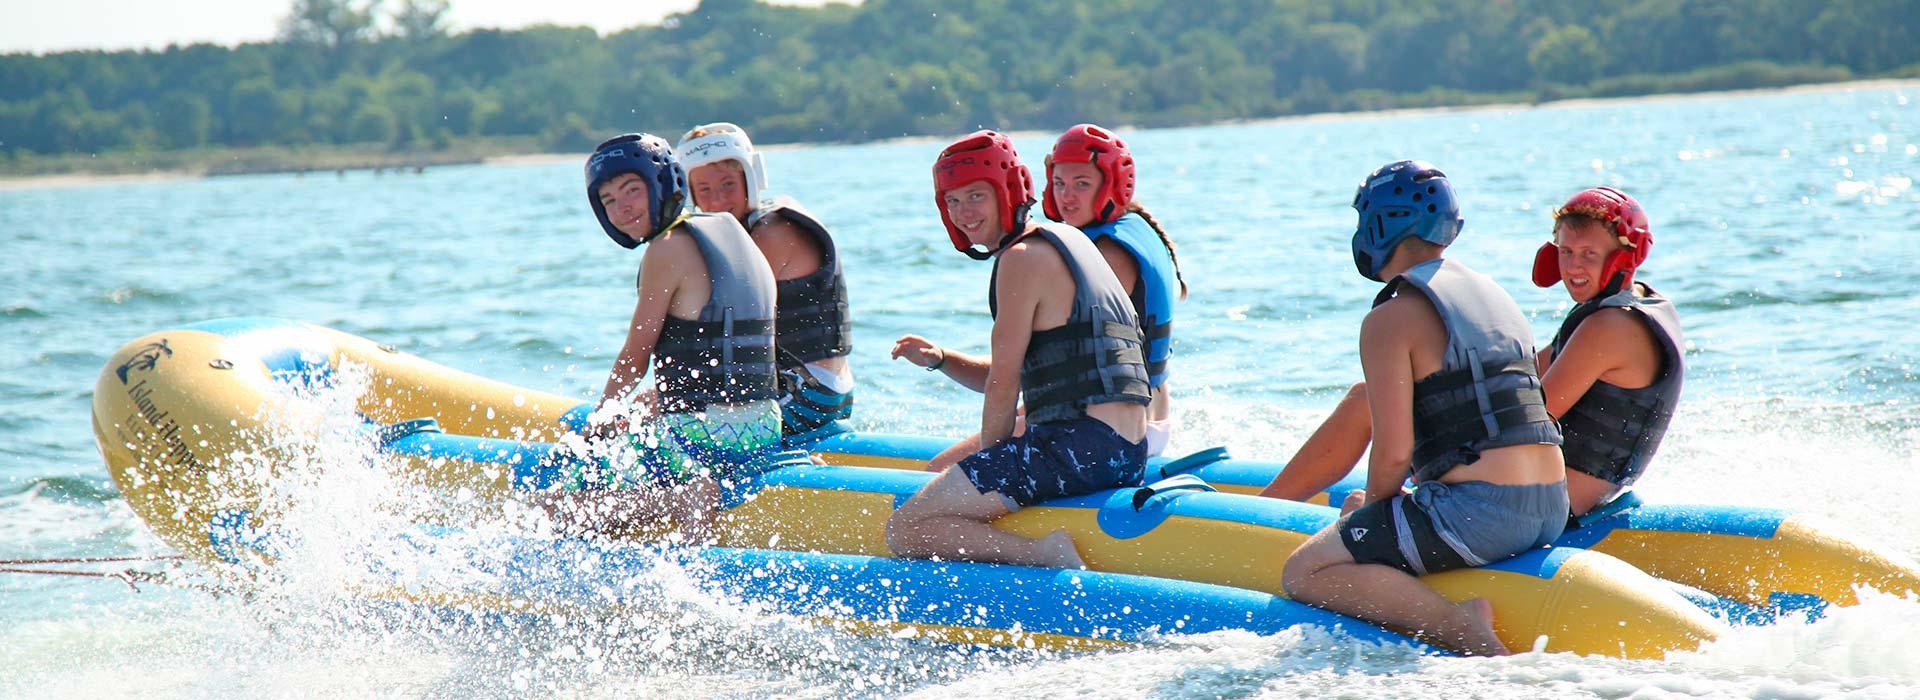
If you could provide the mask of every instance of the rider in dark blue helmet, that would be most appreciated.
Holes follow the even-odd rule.
[[[1468,654],[1504,654],[1508,651],[1493,630],[1491,606],[1482,598],[1455,604],[1421,583],[1417,576],[1491,563],[1552,542],[1565,527],[1568,509],[1560,431],[1547,411],[1535,365],[1531,328],[1513,300],[1492,280],[1442,255],[1465,224],[1447,176],[1428,162],[1402,160],[1374,171],[1359,187],[1353,202],[1359,219],[1352,242],[1355,266],[1367,279],[1386,283],[1361,328],[1363,427],[1371,427],[1367,488],[1349,495],[1340,520],[1313,536],[1292,555],[1284,568],[1283,587],[1298,600],[1414,632],[1417,636]]]
[[[716,507],[722,482],[766,468],[782,436],[773,347],[775,287],[772,272],[744,229],[729,215],[691,213],[686,173],[666,141],[647,134],[626,134],[603,142],[587,160],[585,174],[588,203],[607,236],[625,248],[646,247],[636,284],[638,295],[625,339],[589,423],[590,458],[566,461],[529,486],[556,494],[552,503],[564,520],[592,529],[621,526],[633,520],[672,519],[694,538],[703,537]],[[651,388],[640,385],[650,368],[655,378]]]

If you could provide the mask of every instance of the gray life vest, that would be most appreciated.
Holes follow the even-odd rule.
[[[1530,325],[1511,297],[1491,279],[1457,262],[1439,258],[1416,265],[1390,282],[1375,300],[1376,306],[1389,300],[1404,283],[1420,290],[1433,305],[1446,327],[1447,343],[1441,370],[1416,381],[1413,390],[1414,445],[1411,468],[1416,481],[1436,480],[1457,465],[1475,463],[1482,451],[1500,447],[1533,444],[1561,445],[1561,433],[1547,411],[1536,367]]]
[[[1145,368],[1142,335],[1128,295],[1090,239],[1077,230],[1051,222],[1042,222],[1031,236],[1049,243],[1060,253],[1075,282],[1073,305],[1068,320],[1061,326],[1032,333],[1022,364],[1021,383],[1027,422],[1033,424],[1083,417],[1090,404],[1117,402],[1150,403],[1150,389]],[[990,310],[997,316],[997,282],[1000,258],[996,257],[989,293]]]
[[[709,405],[739,403],[773,398],[778,394],[774,357],[775,285],[771,270],[744,230],[729,214],[694,214],[675,230],[694,239],[704,259],[711,284],[710,297],[696,321],[667,316],[652,361],[663,412],[699,411]]]
[[[839,259],[832,237],[818,219],[789,197],[779,197],[764,203],[749,215],[747,225],[749,232],[770,215],[791,223],[812,237],[822,252],[822,263],[816,271],[806,276],[776,282],[777,296],[776,344],[779,351],[778,361],[783,369],[790,369],[801,364],[849,354],[851,350],[851,321],[847,292]]]
[[[1636,312],[1651,329],[1661,354],[1661,368],[1654,381],[1644,388],[1628,389],[1597,381],[1559,420],[1565,439],[1563,451],[1568,467],[1624,487],[1643,474],[1661,442],[1675,412],[1682,388],[1684,371],[1683,338],[1675,304],[1644,284],[1648,295],[1637,296],[1629,289],[1576,305],[1551,342],[1555,359],[1559,358],[1580,323],[1602,309],[1619,308]]]

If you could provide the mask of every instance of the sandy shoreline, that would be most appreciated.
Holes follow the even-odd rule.
[[[107,175],[76,173],[14,177],[0,177],[0,191],[77,187],[187,179],[201,177],[199,173],[187,171],[153,171],[144,173]]]
[[[1582,98],[1533,103],[1518,102],[1291,115],[1241,120],[1221,120],[1205,124],[1257,124],[1392,117],[1423,114],[1570,107],[1612,103],[1723,98],[1756,95],[1804,93],[1902,87],[1920,88],[1920,79],[1871,79],[1833,83],[1819,83],[1783,87],[1648,95],[1612,98]],[[0,191],[79,187],[201,178],[204,174],[188,171],[154,171],[149,173],[105,175],[78,173],[26,176],[0,176]],[[543,165],[577,162],[581,153],[527,153],[483,158],[481,165]],[[939,141],[947,137],[927,135],[915,135],[878,139],[872,143],[891,143],[907,141]],[[770,144],[763,150],[783,150],[816,145],[808,143]],[[1030,135],[1037,132],[1022,130],[1009,133]]]

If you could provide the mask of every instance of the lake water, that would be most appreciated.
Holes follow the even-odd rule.
[[[1890,83],[1803,91],[1330,118],[1125,132],[1139,162],[1140,196],[1174,235],[1193,295],[1179,309],[1175,379],[1184,425],[1170,452],[1227,444],[1239,455],[1284,459],[1358,372],[1356,328],[1378,286],[1355,275],[1348,250],[1353,186],[1374,166],[1407,156],[1435,161],[1455,182],[1468,224],[1452,255],[1496,277],[1526,309],[1543,344],[1570,305],[1563,292],[1528,284],[1528,266],[1559,200],[1592,184],[1621,186],[1648,207],[1658,244],[1639,276],[1679,302],[1691,371],[1679,418],[1640,490],[1649,501],[1742,504],[1811,511],[1910,555],[1920,555],[1920,513],[1912,480],[1920,466],[1920,188],[1920,85]],[[0,573],[0,696],[54,696],[719,696],[1298,697],[1912,697],[1920,694],[1920,602],[1878,597],[1817,622],[1742,630],[1703,651],[1652,663],[1537,655],[1495,660],[1424,659],[1305,631],[1273,636],[1214,634],[1116,654],[961,653],[763,621],[687,590],[685,609],[629,635],[574,621],[472,632],[344,619],[321,595],[257,599],[88,579]],[[607,241],[585,207],[578,162],[441,168],[418,174],[279,175],[0,191],[0,558],[165,554],[123,503],[92,445],[89,392],[106,357],[124,342],[154,330],[230,315],[275,315],[341,328],[480,375],[583,397],[600,388],[630,311],[637,255]],[[860,428],[957,436],[977,427],[978,397],[885,355],[893,337],[913,331],[960,349],[985,350],[987,266],[952,251],[932,206],[928,168],[942,142],[915,141],[776,149],[767,155],[774,192],[796,195],[832,227],[845,257],[855,320]],[[1051,135],[1015,139],[1036,166]]]

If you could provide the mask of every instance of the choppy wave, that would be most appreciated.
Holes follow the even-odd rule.
[[[174,291],[164,290],[138,285],[130,285],[115,288],[93,295],[92,300],[116,305],[156,303],[161,304],[183,300],[181,293]]]
[[[0,308],[0,320],[8,321],[21,320],[31,320],[44,319],[50,317],[47,313],[35,307],[27,305],[13,305]]]

